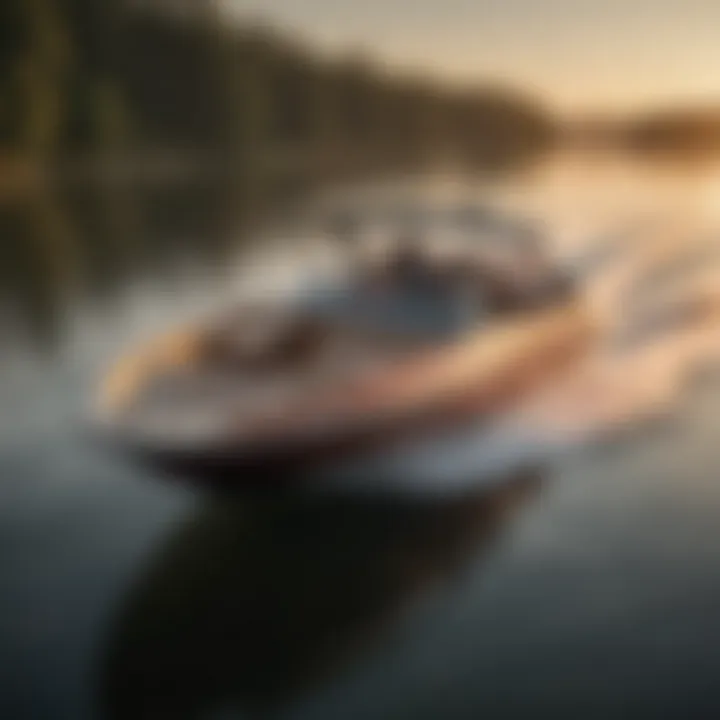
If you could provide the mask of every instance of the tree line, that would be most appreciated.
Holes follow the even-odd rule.
[[[145,153],[155,151],[213,153],[248,163],[273,158],[326,158],[352,155],[390,163],[436,158],[458,158],[477,164],[500,164],[527,156],[544,145],[552,134],[552,123],[535,104],[516,94],[496,89],[448,88],[419,77],[402,76],[377,67],[362,57],[326,59],[265,27],[242,27],[220,18],[211,0],[163,0],[4,0],[0,7],[0,147],[4,154],[20,154],[41,160],[93,156],[114,151]]]
[[[644,154],[681,157],[711,157],[714,161],[720,148],[720,110],[716,107],[704,108],[678,108],[650,113],[634,119],[623,128],[623,140],[629,149]]]

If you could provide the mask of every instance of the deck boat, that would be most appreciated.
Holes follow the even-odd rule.
[[[474,252],[439,258],[411,238],[400,237],[382,257],[360,262],[348,278],[316,287],[293,300],[234,308],[204,325],[175,331],[120,360],[104,381],[98,401],[98,418],[106,434],[130,453],[151,464],[205,482],[236,483],[246,471],[297,471],[479,416],[490,415],[548,375],[559,371],[585,344],[593,327],[578,296],[537,250],[516,252],[512,259]]]

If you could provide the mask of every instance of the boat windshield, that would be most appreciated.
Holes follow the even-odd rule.
[[[398,253],[380,278],[359,278],[353,281],[314,291],[303,301],[303,306],[312,313],[342,324],[364,327],[394,334],[430,339],[443,339],[457,335],[481,323],[488,310],[482,293],[465,282],[445,274],[437,268],[432,268],[412,253]]]

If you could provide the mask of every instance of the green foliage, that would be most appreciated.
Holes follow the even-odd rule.
[[[102,79],[96,82],[92,90],[91,119],[91,135],[94,147],[101,151],[120,151],[127,147],[131,141],[133,135],[132,124],[129,111],[119,88],[111,81]]]
[[[34,156],[46,156],[60,147],[66,120],[66,89],[72,56],[71,44],[57,6],[50,0],[26,0],[23,6],[24,10],[23,22],[25,42],[15,65],[15,73],[12,79],[16,86],[15,96],[18,103],[18,116],[15,121],[19,146]]]
[[[363,58],[329,61],[265,29],[224,25],[202,2],[193,18],[131,5],[113,0],[3,0],[0,10],[0,150],[18,150],[37,158],[113,151],[130,147],[233,152],[236,160],[252,164],[273,153],[301,151],[308,158],[334,152],[402,162],[448,154],[476,163],[499,163],[530,152],[548,140],[548,121],[536,107],[511,95],[485,91],[446,92],[424,81],[380,72]]]

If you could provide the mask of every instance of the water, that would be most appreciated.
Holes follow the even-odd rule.
[[[495,202],[531,213],[547,225],[563,263],[585,273],[584,291],[603,332],[576,368],[512,409],[491,427],[475,428],[380,459],[399,491],[389,495],[356,491],[381,484],[376,465],[356,467],[353,492],[288,496],[270,493],[216,502],[154,477],[93,443],[81,418],[101,369],[122,347],[218,302],[241,281],[200,276],[196,266],[171,284],[127,279],[117,304],[83,306],[66,327],[58,354],[51,361],[16,348],[3,359],[0,453],[0,717],[7,718],[239,718],[261,716],[315,720],[392,718],[563,717],[710,717],[720,709],[715,680],[720,656],[714,633],[720,632],[719,483],[720,377],[715,373],[716,331],[711,318],[629,342],[654,294],[672,299],[707,292],[712,296],[716,271],[708,260],[682,274],[683,282],[636,290],[654,258],[715,240],[719,169],[632,167],[625,158],[557,158],[532,178],[492,189]],[[294,260],[280,249],[272,278],[276,285],[293,283]],[[421,188],[433,197],[477,191],[435,179]],[[330,265],[326,252],[312,238],[294,251],[305,259],[310,245]]]

